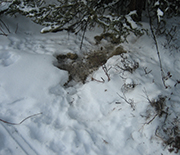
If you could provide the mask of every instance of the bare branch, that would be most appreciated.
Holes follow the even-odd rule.
[[[133,110],[135,110],[135,108],[134,101],[131,99],[127,100],[126,95],[125,97],[124,93],[122,97],[121,95],[117,93],[119,97],[123,99],[124,101],[130,105]],[[124,96],[124,97],[123,98],[123,96]]]
[[[5,31],[3,29],[4,26],[5,28],[8,32],[9,34],[10,32],[10,31],[6,24],[0,19],[0,32],[3,32],[1,33],[0,34],[1,35],[8,36],[6,32],[5,34]]]
[[[153,27],[152,16],[151,18],[150,13],[149,6],[147,6],[147,10],[149,18],[150,29],[152,34],[156,49],[157,54],[159,61],[161,76],[163,84],[166,89],[169,87],[167,85],[166,87],[165,80],[164,72],[163,68],[161,58],[159,49],[158,42],[156,38],[156,37]],[[148,5],[150,4],[148,3],[147,3]]]
[[[143,68],[146,75],[152,72],[152,70],[148,71],[147,72],[147,67],[145,67]]]
[[[0,119],[1,122],[12,125],[20,125],[21,124],[26,120],[32,117],[34,117],[38,115],[42,114],[42,112],[40,113],[38,113],[27,117],[18,123],[14,123],[10,122]]]
[[[101,76],[102,81],[96,79],[92,77],[91,79],[92,81],[96,81],[102,83],[106,82],[105,81]]]
[[[106,65],[103,65],[102,68],[104,71],[108,79],[109,82],[110,80],[110,75],[108,73],[109,69],[107,69]]]

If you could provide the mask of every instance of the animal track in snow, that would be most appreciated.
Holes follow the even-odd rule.
[[[13,52],[9,52],[6,51],[2,52],[0,54],[0,65],[4,66],[5,67],[9,66],[16,62],[20,57],[19,55]]]

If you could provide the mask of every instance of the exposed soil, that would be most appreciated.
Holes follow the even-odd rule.
[[[105,64],[109,58],[115,55],[119,55],[127,52],[120,46],[116,48],[115,48],[111,45],[112,46],[105,47],[101,47],[101,49],[90,53],[81,57],[76,54],[71,53],[65,54],[67,55],[61,54],[56,56],[58,63],[57,67],[61,69],[66,70],[69,72],[69,81],[65,84],[67,85],[73,80],[77,82],[80,82],[85,83],[87,76],[91,74],[91,73],[95,71],[101,66]]]

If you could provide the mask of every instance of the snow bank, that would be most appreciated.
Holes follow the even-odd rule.
[[[121,154],[125,155],[134,154],[138,155],[145,154],[171,154],[161,145],[162,141],[154,133],[159,123],[159,119],[154,119],[151,123],[147,124],[153,117],[155,113],[151,107],[146,95],[151,99],[156,98],[163,93],[170,94],[172,90],[176,96],[172,96],[175,102],[178,100],[177,93],[179,93],[178,87],[173,87],[180,72],[178,57],[171,57],[165,51],[163,54],[163,64],[167,71],[171,71],[175,78],[170,80],[169,84],[173,89],[164,90],[161,80],[158,64],[158,60],[154,51],[153,41],[146,35],[128,44],[123,44],[124,48],[129,52],[123,55],[115,56],[109,59],[106,64],[110,78],[110,82],[102,68],[92,74],[93,78],[98,80],[91,81],[89,77],[85,85],[78,84],[73,87],[65,88],[63,86],[68,79],[68,73],[57,68],[53,65],[55,61],[54,55],[60,53],[66,53],[70,51],[73,53],[81,54],[79,47],[81,39],[73,35],[69,37],[64,33],[50,34],[40,35],[35,33],[39,27],[37,26],[33,32],[32,28],[26,30],[20,26],[18,30],[23,30],[16,34],[11,34],[7,37],[0,37],[0,119],[10,122],[17,123],[34,114],[43,113],[25,120],[21,125],[14,126],[0,121],[0,154],[22,154],[41,154],[45,155],[54,154],[82,155],[80,154],[99,155],[117,155]],[[92,47],[92,38],[87,38],[93,34],[91,33],[85,37],[83,51],[89,52]],[[103,78],[105,83],[96,82]],[[166,63],[170,60],[175,63]],[[28,20],[28,25],[31,25]]]

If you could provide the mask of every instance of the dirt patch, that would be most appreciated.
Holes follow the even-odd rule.
[[[103,33],[100,35],[98,35],[94,37],[94,38],[96,42],[96,44],[99,44],[103,38],[104,39],[105,39],[109,41],[113,44],[117,44],[120,43],[120,37],[115,37],[116,35],[112,33]]]
[[[95,71],[101,66],[105,64],[109,58],[115,55],[119,55],[127,52],[123,49],[124,48],[120,46],[116,48],[112,47],[114,46],[109,46],[107,47],[101,47],[99,50],[88,53],[90,54],[85,55],[82,57],[78,56],[77,54],[69,53],[65,55],[64,54],[58,55],[56,57],[58,61],[58,63],[57,67],[61,69],[66,70],[69,72],[69,81],[65,84],[67,85],[73,80],[76,82],[80,82],[85,83],[87,76],[91,74],[91,73]]]

